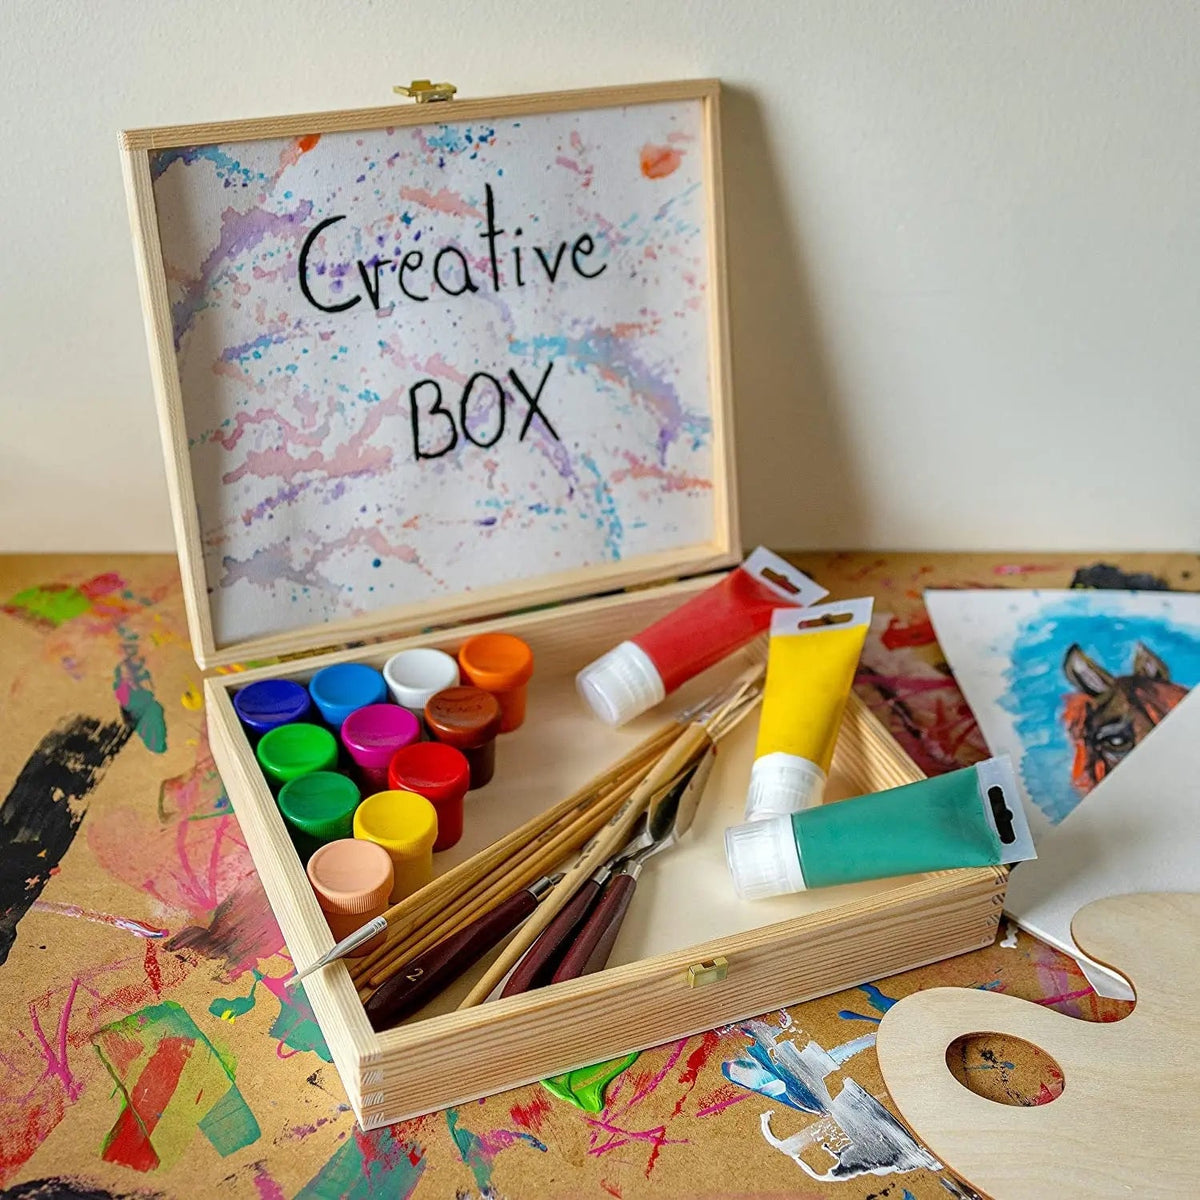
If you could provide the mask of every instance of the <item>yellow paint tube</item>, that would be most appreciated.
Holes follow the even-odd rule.
[[[870,622],[873,603],[870,597],[791,610],[778,609],[772,617],[768,663],[756,751],[745,808],[746,820],[760,820],[795,812],[820,802],[844,710]]]

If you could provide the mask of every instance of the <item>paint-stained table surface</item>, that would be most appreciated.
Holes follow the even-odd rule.
[[[291,965],[207,749],[198,672],[191,658],[175,559],[165,556],[23,557],[0,559],[0,1005],[0,1196],[323,1197],[775,1196],[909,1199],[971,1195],[891,1115],[872,1046],[877,1019],[894,1000],[922,987],[950,984],[1004,991],[1085,1019],[1116,1020],[1129,1006],[1095,997],[1072,960],[1011,929],[991,948],[644,1053],[609,1085],[601,1111],[587,1112],[538,1084],[368,1134],[357,1130],[304,995],[282,990]],[[1153,577],[1134,584],[1195,588],[1200,562],[1193,556],[1110,555],[1108,571],[1092,556],[806,554],[793,557],[838,597],[872,593],[878,611],[856,686],[926,772],[970,764],[986,753],[976,726],[940,657],[920,597],[927,586],[1122,586],[1130,570]],[[954,1053],[953,1063],[973,1088],[1022,1104],[1046,1101],[1062,1087],[1053,1068],[1025,1047],[979,1038]]]

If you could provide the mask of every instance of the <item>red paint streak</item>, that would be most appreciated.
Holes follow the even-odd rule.
[[[887,649],[892,650],[903,648],[935,644],[936,638],[930,618],[926,615],[904,626],[896,616],[892,617],[880,640]]]
[[[648,144],[642,147],[640,154],[640,165],[642,174],[649,179],[660,179],[670,176],[679,166],[682,159],[682,152],[671,146]]]
[[[148,1060],[131,1092],[127,1095],[126,1104],[106,1140],[101,1156],[104,1161],[117,1163],[143,1172],[154,1169],[159,1165],[159,1158],[151,1143],[151,1135],[172,1097],[194,1044],[193,1039],[171,1036],[161,1040]]]
[[[717,1114],[726,1108],[748,1098],[749,1093],[744,1092],[734,1093],[732,1087],[725,1085],[704,1100],[701,1107],[695,1114],[699,1117]]]
[[[6,1185],[12,1173],[30,1159],[45,1139],[61,1120],[65,1109],[62,1100],[58,1095],[48,1110],[40,1106],[25,1108],[23,1123],[19,1129],[6,1124],[0,1143],[0,1186]]]
[[[145,957],[144,964],[146,976],[156,995],[161,995],[162,983],[162,978],[153,942],[147,942],[145,949]]]
[[[1048,1006],[1093,995],[1093,989],[1086,987],[1085,988],[1066,992],[1053,996],[1045,998],[1037,999],[1036,1003],[1044,1006]]]
[[[685,1087],[672,1111],[672,1118],[679,1115],[688,1096],[696,1083],[699,1073],[720,1043],[720,1035],[714,1031],[708,1031],[703,1035],[699,1046],[689,1055],[686,1066],[680,1077],[680,1082]]]
[[[125,589],[126,583],[118,573],[110,572],[97,575],[79,584],[77,589],[90,600],[94,601],[113,592]]]
[[[615,1185],[609,1183],[602,1179],[600,1182],[605,1191],[619,1200],[622,1200],[622,1194],[619,1188]]]
[[[510,1109],[510,1116],[515,1123],[534,1132],[538,1132],[547,1114],[553,1110],[548,1098],[539,1091],[534,1093],[533,1099],[526,1107],[515,1103]]]
[[[318,143],[320,139],[320,134],[303,135],[297,139],[297,147],[301,154],[311,151]]]
[[[1061,570],[1061,564],[999,564],[992,569],[996,575],[1005,576],[1023,575],[1032,573]]]

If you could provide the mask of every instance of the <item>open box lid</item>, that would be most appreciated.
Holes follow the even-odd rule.
[[[202,668],[405,631],[729,565],[739,554],[733,473],[716,82],[685,82],[130,131],[123,134],[127,187],[193,650]]]

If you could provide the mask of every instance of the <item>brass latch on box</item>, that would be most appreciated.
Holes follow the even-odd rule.
[[[414,80],[408,85],[397,85],[392,88],[395,93],[411,98],[417,103],[425,103],[451,100],[457,90],[456,86],[449,82],[433,83],[429,80]]]
[[[722,981],[728,976],[728,960],[723,956],[718,956],[709,961],[693,964],[688,968],[687,975],[688,985],[693,988]]]

